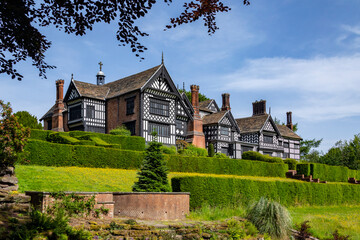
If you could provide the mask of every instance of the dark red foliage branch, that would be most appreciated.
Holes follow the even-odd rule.
[[[35,1],[33,0],[0,0],[0,73],[8,74],[13,78],[21,79],[24,77],[15,69],[15,64],[30,58],[33,64],[39,71],[39,76],[46,78],[46,70],[55,68],[55,66],[48,65],[45,61],[45,52],[52,45],[38,29],[39,27],[54,26],[67,34],[84,35],[93,28],[94,24],[99,22],[110,23],[117,20],[118,28],[115,36],[122,46],[128,45],[137,57],[144,58],[140,56],[147,48],[138,41],[140,37],[148,36],[148,34],[140,30],[135,23],[136,20],[146,15],[156,2],[156,0],[43,0]],[[204,19],[204,24],[208,29],[209,34],[214,33],[218,28],[216,24],[215,17],[218,12],[227,12],[231,9],[219,0],[196,0],[189,2],[185,2],[183,11],[179,17],[169,19],[171,24],[166,26],[166,28],[173,28],[179,25],[196,21],[200,19]],[[250,0],[242,0],[244,5],[250,5]],[[164,0],[165,3],[171,4],[173,0]]]
[[[13,114],[9,103],[5,104],[1,99],[0,101],[0,170],[10,166],[14,166],[16,161],[24,150],[24,147],[30,135],[30,129],[22,126],[18,121],[17,117]]]

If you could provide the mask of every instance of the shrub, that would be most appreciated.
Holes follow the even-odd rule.
[[[215,158],[220,158],[224,159],[225,158],[229,158],[226,154],[219,152],[215,154],[214,155]]]
[[[213,157],[215,155],[214,146],[212,143],[209,143],[208,148],[208,155],[209,157]]]
[[[288,158],[282,161],[284,162],[284,163],[288,165],[289,170],[296,170],[296,166],[298,162],[294,159]]]
[[[206,149],[195,147],[194,145],[190,144],[185,148],[179,150],[179,154],[186,156],[208,156],[208,153]]]
[[[140,170],[137,174],[138,181],[134,185],[132,189],[135,192],[170,192],[171,190],[167,176],[167,172],[168,170],[165,163],[163,154],[161,150],[162,143],[157,142],[156,136],[154,136],[153,141],[149,143],[149,147],[146,150],[144,160],[142,166]]]
[[[46,141],[47,138],[50,133],[54,133],[53,131],[49,130],[44,130],[32,129],[31,128],[30,139],[36,139]]]
[[[310,170],[310,164],[308,163],[300,163],[296,165],[296,168],[297,174],[304,174],[304,176],[308,176],[311,175]]]
[[[232,177],[230,178],[224,177],[202,176],[191,176],[187,177],[175,177],[171,179],[173,192],[191,192],[190,205],[192,209],[200,207],[204,204],[221,207],[232,206],[233,202],[237,201],[241,204],[245,205],[250,203],[251,201],[260,199],[262,196],[277,201],[281,204],[286,206],[303,205],[323,205],[360,204],[360,199],[355,197],[360,195],[360,187],[354,184],[340,183],[336,183],[318,184],[292,180],[276,180],[270,179],[267,181],[263,179],[248,179]]]
[[[9,103],[5,104],[1,99],[0,102],[0,169],[8,167],[14,165],[16,160],[18,160],[24,150],[24,147],[30,134],[30,129],[22,126],[18,121],[17,117],[13,113],[12,115],[12,110]]]
[[[19,111],[14,114],[18,119],[19,123],[23,125],[24,127],[32,129],[42,129],[42,124],[38,122],[38,120],[36,116],[30,114],[29,112],[25,111]]]
[[[271,236],[282,239],[285,239],[289,235],[292,223],[291,220],[290,215],[287,209],[280,204],[274,201],[271,201],[267,199],[262,197],[259,201],[251,205],[249,209],[247,215],[247,219],[251,221],[262,234],[267,233]]]
[[[242,154],[242,159],[251,160],[255,160],[267,162],[276,163],[283,163],[283,160],[281,158],[277,157],[273,157],[268,155],[264,155],[258,152],[252,151],[247,151]]]
[[[67,144],[76,144],[80,142],[78,139],[71,137],[70,137],[68,133],[64,132],[55,132],[53,133],[49,133],[47,137],[47,141],[54,143]]]
[[[169,146],[162,145],[161,148],[162,153],[167,154],[177,154],[177,150],[175,146],[171,146],[167,147]]]
[[[123,125],[116,128],[111,130],[110,133],[112,135],[128,136],[132,136],[131,135],[130,129],[129,131],[125,126],[123,126]]]

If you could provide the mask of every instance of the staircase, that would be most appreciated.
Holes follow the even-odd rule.
[[[304,176],[304,174],[297,174],[297,171],[295,170],[288,170],[287,174],[286,172],[286,177],[288,178],[304,181],[308,182],[321,183],[327,183],[327,181],[319,181],[321,180],[317,178],[315,179],[312,178],[312,175],[308,176]]]

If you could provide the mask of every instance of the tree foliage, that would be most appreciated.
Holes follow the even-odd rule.
[[[1,115],[0,120],[0,168],[5,168],[9,166],[13,166],[15,162],[23,151],[23,149],[27,141],[27,139],[30,135],[30,129],[22,126],[18,121],[17,117],[13,113],[12,115],[12,110],[9,103],[5,104],[1,99],[0,101],[0,111]]]
[[[39,124],[37,117],[33,115],[26,111],[19,111],[14,114],[18,119],[19,123],[21,124],[25,127],[32,129],[42,129],[42,126],[40,122]]]
[[[65,0],[43,0],[39,1],[29,0],[2,0],[0,3],[0,73],[4,73],[20,80],[24,77],[15,69],[15,64],[28,58],[31,58],[33,64],[39,71],[40,76],[46,78],[46,70],[54,68],[54,66],[48,65],[45,61],[45,51],[50,48],[51,44],[39,30],[38,27],[54,26],[60,30],[68,34],[83,35],[92,30],[93,26],[98,22],[109,23],[116,21],[118,25],[118,29],[115,36],[122,46],[128,45],[137,57],[142,57],[139,55],[147,49],[138,38],[149,35],[142,31],[135,23],[135,21],[145,16],[152,8],[157,1],[155,0],[138,0],[104,1],[95,0],[87,1]],[[220,12],[227,12],[231,9],[223,4],[221,0],[194,0],[192,1],[186,1],[183,5],[183,10],[178,17],[171,18],[170,23],[166,25],[166,29],[174,28],[180,25],[197,21],[202,18],[209,34],[213,34],[218,28],[216,24],[216,14]],[[242,0],[244,5],[250,5],[250,0]],[[173,0],[163,0],[167,5],[171,4]]]
[[[161,149],[162,145],[160,142],[157,142],[157,138],[155,135],[147,148],[142,166],[140,170],[137,174],[138,181],[133,185],[133,192],[171,192],[171,188],[168,181],[167,176],[168,169],[164,160],[164,157]]]
[[[206,100],[210,100],[210,98],[209,98],[205,95],[201,93],[199,93],[199,102],[206,101]],[[190,91],[186,91],[185,89],[185,94],[191,103],[192,97],[191,98],[191,93]],[[184,92],[184,90],[180,89],[179,91],[180,93]]]
[[[349,141],[338,141],[333,148],[330,149],[325,155],[320,158],[319,162],[331,165],[345,166],[351,169],[354,169],[359,170],[360,168],[360,134],[356,134],[353,139]]]

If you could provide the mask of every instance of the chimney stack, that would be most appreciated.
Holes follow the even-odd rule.
[[[186,138],[186,142],[187,141],[191,143],[196,147],[205,148],[205,136],[203,132],[203,123],[199,110],[199,86],[195,85],[190,85],[191,91],[191,101],[194,111],[193,121],[189,122],[188,126],[188,130]]]
[[[55,131],[63,132],[64,131],[63,122],[63,113],[64,109],[63,96],[63,92],[64,80],[57,80],[56,83],[56,98],[55,107],[53,112],[52,121],[52,130]]]
[[[231,110],[230,105],[230,94],[228,93],[223,93],[222,96],[222,106],[221,110],[224,111],[226,111]]]
[[[191,102],[194,109],[194,115],[198,115],[199,117],[199,86],[197,85],[192,85],[190,86],[191,90]]]
[[[266,100],[259,100],[261,101],[256,101],[252,103],[253,105],[253,116],[263,115],[266,114]]]
[[[292,116],[292,112],[288,112],[286,113],[287,117],[287,122],[286,126],[293,131]]]

